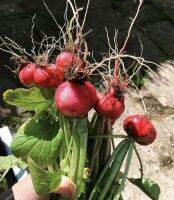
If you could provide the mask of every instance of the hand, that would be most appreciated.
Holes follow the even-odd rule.
[[[38,196],[34,189],[31,177],[29,174],[27,177],[15,184],[12,188],[13,193],[14,195],[14,199],[17,200],[45,200],[49,199],[49,197],[41,198]]]
[[[29,174],[27,177],[15,184],[12,188],[13,193],[14,195],[14,199],[17,200],[48,200],[49,198],[49,196],[42,198],[38,196],[34,189],[31,177]],[[69,198],[67,199],[72,199],[74,195],[76,186],[75,185],[68,177],[62,176],[61,182],[58,188],[55,192],[56,193],[60,194],[64,197]]]

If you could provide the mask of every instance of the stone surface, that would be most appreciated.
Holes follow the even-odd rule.
[[[167,16],[169,20],[173,23],[174,23],[174,1],[170,0],[164,0],[166,1],[162,0],[151,0],[151,1],[158,10]]]
[[[168,62],[163,63],[160,65],[164,68],[157,72],[157,77],[153,74],[150,75],[150,79],[151,81],[146,82],[145,86],[144,84],[143,93],[146,95],[151,96],[151,95],[157,99],[162,105],[163,107],[167,107],[174,108],[174,92],[173,88],[174,82],[174,66],[172,63],[172,61],[168,61]]]
[[[173,46],[174,40],[174,26],[168,21],[163,21],[161,22],[153,23],[142,27],[142,30],[146,37],[147,37],[152,40],[154,44],[167,55],[170,56],[174,56],[174,50]]]

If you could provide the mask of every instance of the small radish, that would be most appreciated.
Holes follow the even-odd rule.
[[[85,82],[83,84],[79,84],[75,82],[69,82],[67,81],[63,83],[57,88],[55,95],[55,102],[57,109],[61,111],[64,115],[72,117],[79,117],[87,115],[90,109],[91,110],[94,105],[94,101],[92,101],[92,96],[90,95],[94,92],[91,92],[91,90],[89,86],[89,83]]]
[[[55,64],[51,64],[51,65],[48,69],[48,71],[52,77],[54,81],[56,78],[57,82],[56,87],[61,84],[59,83],[62,83],[64,78],[64,73],[62,72],[63,71],[58,68],[57,67]]]
[[[123,127],[127,134],[134,139],[135,139],[136,142],[142,145],[148,145],[154,142],[155,139],[157,134],[155,129],[153,125],[149,119],[146,116],[142,115],[131,115],[133,116],[129,116],[124,120]]]
[[[30,85],[30,86],[34,84],[34,74],[36,70],[36,65],[34,63],[30,63],[28,64],[21,70],[19,74],[19,78],[22,84],[23,83],[25,85]]]
[[[119,118],[124,111],[125,109],[124,100],[124,96],[122,95],[119,97],[118,98],[114,92],[110,92],[104,95],[100,93],[98,95],[99,100],[98,101],[97,105],[95,107],[95,111],[96,109],[97,113],[104,117],[108,118],[112,120],[115,119],[115,120]]]
[[[90,95],[91,103],[91,107],[94,107],[98,100],[98,98],[95,87],[90,83],[89,82],[85,82],[86,89],[89,91]]]
[[[39,68],[38,67],[34,74],[34,80],[37,85],[44,88],[56,88],[63,80],[63,73],[55,66],[57,65],[51,64],[53,65]]]
[[[63,52],[57,56],[56,61],[56,65],[64,70],[70,67],[72,67],[75,66],[73,67],[79,66],[83,68],[85,67],[84,64],[80,58],[72,53],[68,52]]]

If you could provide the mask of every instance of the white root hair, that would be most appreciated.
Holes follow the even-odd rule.
[[[80,23],[79,17],[79,13],[84,9],[82,8],[77,8],[76,1],[67,0],[65,12],[64,16],[65,22],[66,23],[62,26],[59,25],[56,19],[51,11],[48,7],[44,0],[43,1],[43,3],[56,25],[60,31],[59,35],[61,36],[57,39],[53,36],[49,37],[45,34],[43,32],[43,37],[41,42],[38,42],[34,41],[34,28],[35,26],[34,21],[36,17],[36,15],[34,15],[32,19],[31,36],[32,48],[30,53],[26,51],[27,50],[23,48],[11,39],[6,37],[4,39],[0,37],[2,44],[0,44],[0,50],[10,54],[11,56],[16,58],[25,57],[31,59],[42,56],[43,57],[45,57],[45,60],[48,60],[50,56],[55,49],[57,49],[60,51],[67,48],[73,52],[77,51],[76,46],[79,46],[79,50],[77,52],[78,55],[82,55],[84,60],[86,60],[88,55],[89,55],[88,48],[87,44],[84,38],[92,31],[86,32],[88,33],[83,33],[83,30],[85,23],[89,6],[90,0],[88,0],[82,25]],[[68,8],[69,6],[71,10],[73,15],[69,22],[67,15],[68,9]],[[74,39],[74,32],[76,32],[75,37]],[[38,49],[37,51],[36,53],[36,49]],[[63,42],[63,47],[62,45]]]

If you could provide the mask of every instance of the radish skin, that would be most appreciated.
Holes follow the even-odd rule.
[[[123,127],[126,132],[129,136],[134,138],[136,142],[142,145],[148,145],[154,142],[155,139],[157,134],[155,129],[153,125],[149,119],[146,116],[142,115],[133,115],[129,116],[124,120]]]
[[[89,85],[89,83],[85,82],[85,83],[81,85],[77,83],[73,82],[69,82],[67,81],[63,83],[57,88],[55,95],[55,102],[57,109],[61,111],[64,115],[72,117],[81,117],[87,115],[87,113],[91,110],[94,105],[94,101],[92,101],[92,96],[90,95],[94,92],[90,92]]]
[[[63,52],[57,56],[56,60],[55,64],[56,62],[57,67],[62,68],[64,71],[67,68],[74,66],[80,66],[80,68],[84,68],[85,67],[84,64],[81,59],[72,53],[68,52]]]
[[[43,68],[37,68],[37,69],[34,74],[34,80],[37,85],[44,88],[54,88],[58,87],[63,80],[64,76],[63,78],[63,72],[62,72],[58,69],[57,69],[56,65],[52,64],[51,66],[41,67]]]
[[[24,84],[25,85],[33,85],[34,83],[34,74],[36,70],[36,65],[34,63],[30,63],[22,69],[19,74],[19,76],[20,82]]]
[[[112,120],[114,119],[115,120],[119,118],[121,116],[125,109],[124,100],[124,96],[122,96],[119,98],[118,99],[114,93],[108,93],[104,95],[100,93],[98,93],[98,100],[99,98],[97,105],[95,107],[96,112],[102,116],[108,118]]]

